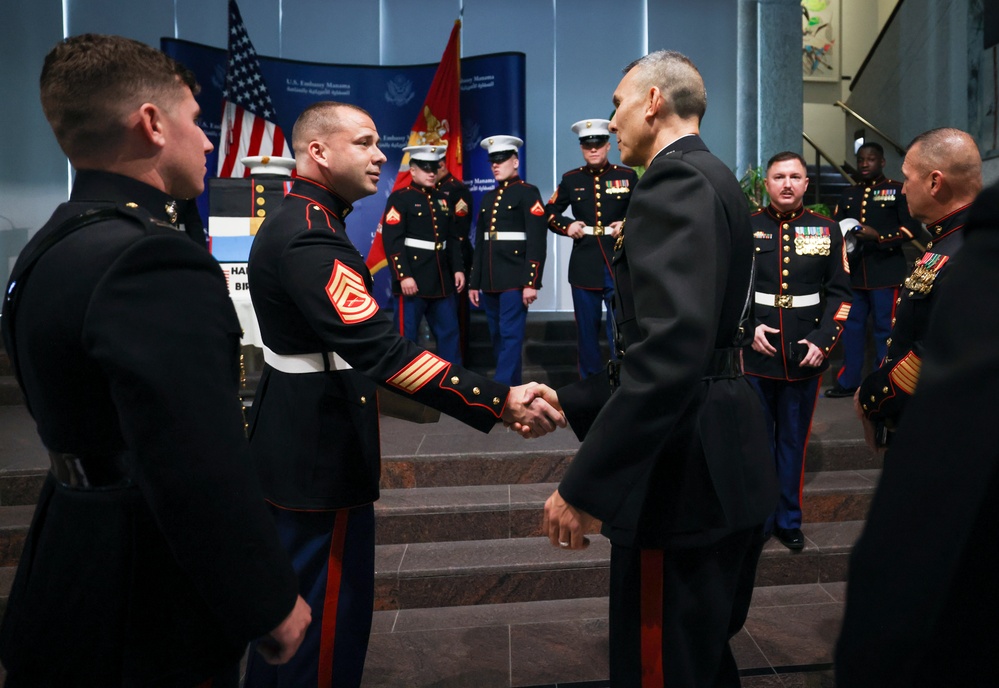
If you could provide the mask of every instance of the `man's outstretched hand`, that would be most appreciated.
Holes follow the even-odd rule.
[[[555,392],[546,385],[532,382],[520,386],[512,387],[502,417],[504,424],[513,429],[526,438],[539,437],[553,431],[558,427],[565,428],[567,422],[559,406]]]

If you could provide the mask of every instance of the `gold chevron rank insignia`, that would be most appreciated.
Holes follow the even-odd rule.
[[[360,274],[336,259],[332,273],[326,288],[327,293],[335,309],[345,324],[354,324],[362,322],[373,316],[378,310],[377,302],[367,291],[364,281]]]
[[[530,208],[530,213],[536,216],[544,215],[544,207],[542,206],[540,201],[536,201],[534,205]]]
[[[385,223],[392,225],[398,224],[401,220],[401,216],[399,212],[392,206],[385,217]]]
[[[387,383],[409,394],[413,394],[424,386],[443,370],[447,369],[450,365],[448,362],[427,351],[424,351],[400,371],[386,381]]]
[[[463,199],[459,199],[455,207],[455,215],[458,217],[464,217],[469,213],[469,208],[467,204]]]
[[[910,351],[906,356],[901,359],[889,373],[889,377],[893,384],[907,394],[912,395],[915,390],[920,372],[921,366],[921,360],[915,353]]]

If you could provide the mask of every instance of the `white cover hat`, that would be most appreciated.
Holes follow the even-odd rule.
[[[445,156],[447,148],[446,144],[440,145],[422,145],[408,146],[403,148],[403,153],[409,153],[412,160],[417,160],[431,162],[437,162]]]
[[[479,145],[487,150],[490,155],[497,153],[510,151],[515,152],[524,145],[524,141],[518,137],[506,135],[497,135],[484,138]]]
[[[582,140],[592,137],[600,137],[609,138],[610,134],[609,130],[610,120],[602,119],[588,119],[576,122],[571,127],[573,132]]]

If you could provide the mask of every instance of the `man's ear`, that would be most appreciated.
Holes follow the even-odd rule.
[[[164,130],[163,111],[157,106],[148,102],[142,104],[136,112],[137,122],[137,127],[141,134],[151,143],[162,148],[166,143],[166,138]]]
[[[654,119],[658,114],[664,104],[664,100],[661,92],[659,88],[655,86],[651,86],[647,91],[646,102],[646,110],[645,114],[647,119]]]
[[[942,191],[943,187],[944,173],[939,170],[932,170],[929,175],[929,192],[931,196],[935,197]]]
[[[328,167],[329,164],[327,158],[327,149],[324,143],[318,140],[314,140],[309,143],[307,149],[308,155],[319,165],[323,167]]]

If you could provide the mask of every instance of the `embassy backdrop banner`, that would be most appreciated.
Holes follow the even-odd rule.
[[[358,105],[370,112],[381,137],[380,147],[388,158],[382,169],[378,192],[357,202],[347,220],[348,234],[360,253],[367,254],[398,171],[414,120],[418,116],[438,65],[388,66],[340,65],[305,62],[259,56],[261,72],[269,90],[276,113],[274,120],[290,139],[295,120],[305,107],[320,100],[334,100]],[[481,197],[495,187],[486,152],[478,144],[489,135],[507,134],[525,138],[525,57],[523,53],[499,53],[461,59],[460,99],[463,143],[463,178],[471,190],[476,215]],[[170,38],[161,38],[161,49],[193,71],[202,89],[197,99],[202,112],[200,124],[215,147],[207,162],[210,177],[216,174],[222,111],[222,94],[227,60],[226,50]],[[213,253],[222,262],[246,262],[252,237],[220,237],[213,239]],[[390,302],[390,269],[376,275],[375,294],[381,303]],[[207,190],[197,201],[202,217],[208,219]],[[527,178],[528,142],[521,154],[521,175]]]

